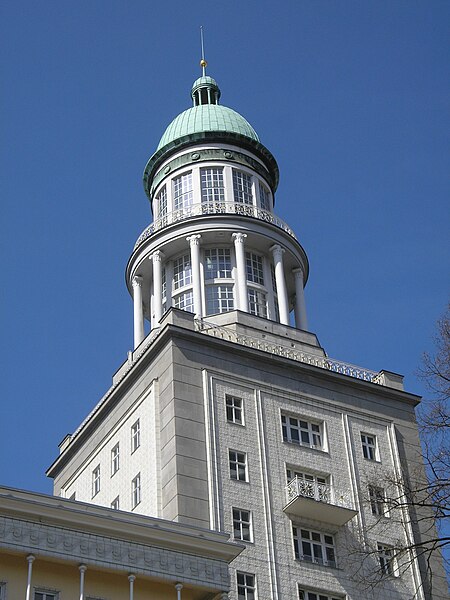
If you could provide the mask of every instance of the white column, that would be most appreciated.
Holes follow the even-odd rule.
[[[190,245],[193,292],[194,313],[197,318],[202,318],[202,301],[201,288],[200,265],[200,241],[201,235],[197,234],[186,238]]]
[[[134,349],[141,343],[145,336],[144,329],[144,317],[143,313],[142,290],[143,277],[139,276],[134,276],[132,280],[133,294],[134,318]]]
[[[177,583],[175,586],[175,588],[177,592],[177,600],[181,600],[181,591],[183,587],[184,586],[180,583]]]
[[[31,596],[32,571],[32,568],[35,557],[35,556],[31,554],[27,556],[28,568],[27,584],[26,593],[26,600],[30,600]]]
[[[128,577],[129,585],[129,600],[133,600],[134,598],[134,582],[136,578],[134,574],[130,574]]]
[[[84,585],[85,573],[87,569],[87,567],[84,563],[79,566],[80,576],[80,593],[79,600],[84,600]]]
[[[153,265],[153,292],[154,308],[153,312],[154,316],[155,324],[157,327],[162,316],[162,261],[163,253],[160,251],[155,251],[151,256],[152,261]]]
[[[245,257],[244,242],[247,236],[246,234],[240,233],[234,233],[232,236],[234,242],[236,259],[237,273],[237,286],[238,296],[237,309],[248,313],[248,297],[247,286],[246,263]]]
[[[300,267],[293,270],[294,275],[295,279],[296,299],[295,306],[295,316],[296,328],[304,330],[308,330],[308,326],[307,319],[305,302],[304,293],[304,276],[303,269]]]
[[[273,254],[275,273],[275,278],[280,318],[280,322],[286,325],[290,325],[289,316],[289,308],[285,278],[283,264],[283,257],[284,249],[278,243],[270,248]]]

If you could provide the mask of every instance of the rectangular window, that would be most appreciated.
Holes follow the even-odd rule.
[[[205,279],[209,280],[217,278],[231,278],[231,255],[229,249],[205,249]]]
[[[193,204],[193,189],[192,172],[189,172],[173,179],[173,194],[174,210],[178,210],[189,207]]]
[[[376,461],[376,436],[361,433],[361,438],[363,455],[365,459]]]
[[[237,580],[237,594],[238,600],[256,600],[256,593],[255,576],[256,575],[242,572],[236,572]]]
[[[119,443],[118,443],[112,448],[111,453],[111,476],[115,474],[119,469]]]
[[[166,217],[167,215],[167,191],[165,185],[161,190],[157,196],[157,206],[158,216],[159,218]]]
[[[377,547],[381,573],[387,575],[394,575],[394,553],[393,548],[387,545],[378,542]]]
[[[111,503],[111,509],[115,510],[119,510],[120,503],[119,502],[119,496],[117,496]]]
[[[260,182],[259,185],[259,195],[260,205],[261,209],[268,211],[270,211],[270,198],[268,189]]]
[[[140,444],[140,421],[139,419],[132,425],[131,430],[131,453],[132,453],[139,448]]]
[[[201,180],[201,194],[202,202],[224,202],[225,198],[224,187],[223,172],[223,168],[200,168]]]
[[[173,307],[182,310],[193,313],[194,312],[193,295],[192,290],[179,294],[173,297]]]
[[[248,481],[247,470],[247,460],[246,453],[244,453],[232,450],[229,450],[229,458],[230,478],[235,480],[242,481]]]
[[[92,475],[92,497],[96,496],[100,491],[100,465],[99,465],[93,470]]]
[[[234,309],[233,285],[208,285],[206,288],[206,314],[208,315],[221,313],[230,311]]]
[[[226,409],[227,421],[238,424],[243,425],[243,402],[242,398],[237,397],[230,395],[226,395],[225,399],[226,401]]]
[[[192,284],[192,272],[190,255],[187,254],[181,257],[180,257],[174,261],[173,270],[173,285],[174,291],[185,286]]]
[[[247,280],[257,284],[264,285],[263,266],[263,261],[262,256],[250,252],[246,252],[246,262]]]
[[[304,588],[304,587],[299,585],[298,590],[299,596],[299,600],[342,600],[342,597],[332,596],[328,595],[327,593],[309,590]]]
[[[34,595],[34,600],[58,600],[59,594],[58,592],[50,591],[39,590],[35,590]]]
[[[324,533],[302,529],[294,525],[292,526],[293,532],[294,548],[295,556],[298,560],[302,560],[326,566],[336,567],[336,563],[333,537]]]
[[[284,441],[314,448],[322,449],[322,441],[321,428],[319,424],[312,423],[293,417],[285,415],[281,415],[283,438]]]
[[[369,500],[371,508],[372,514],[376,516],[387,516],[386,506],[385,493],[383,488],[375,486],[369,485]]]
[[[161,284],[162,294],[161,292],[162,302],[163,312],[165,312],[167,303],[167,288],[166,269],[162,267],[161,274]]]
[[[141,479],[140,472],[132,481],[132,509],[134,509],[141,501]]]
[[[244,172],[235,170],[233,168],[233,183],[234,201],[238,203],[253,204],[252,185],[252,177]]]
[[[233,508],[233,525],[234,539],[239,540],[248,541],[252,541],[251,522],[251,512],[247,510],[237,509],[239,508]]]
[[[258,290],[248,288],[248,295],[249,313],[260,317],[267,318],[267,305],[266,294]]]

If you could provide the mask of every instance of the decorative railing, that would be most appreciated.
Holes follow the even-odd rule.
[[[382,385],[384,385],[384,378],[377,372],[323,356],[311,354],[297,349],[270,342],[263,339],[250,336],[246,334],[241,334],[222,326],[219,326],[203,319],[195,319],[195,325],[197,330],[217,338],[224,339],[247,347],[256,349],[286,358],[318,367],[330,371],[338,373],[354,378]]]
[[[328,485],[295,477],[290,481],[286,487],[287,497],[287,501],[288,503],[300,496],[313,499],[320,502],[331,503],[331,489]]]
[[[269,211],[265,210],[253,205],[232,202],[208,201],[187,206],[171,212],[159,217],[144,230],[137,240],[135,245],[135,249],[148,238],[157,232],[171,225],[190,218],[215,214],[232,214],[255,218],[274,225],[287,233],[295,239],[297,239],[291,228],[281,219]]]

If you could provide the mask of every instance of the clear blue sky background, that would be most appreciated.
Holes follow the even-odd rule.
[[[190,84],[199,74],[199,25],[205,25],[208,70],[222,88],[222,103],[244,114],[279,161],[281,176],[276,212],[292,226],[308,254],[311,268],[306,294],[310,325],[331,356],[377,370],[382,368],[405,374],[407,390],[422,394],[425,390],[414,374],[424,350],[430,349],[436,320],[444,310],[448,299],[449,231],[447,162],[448,104],[447,74],[450,3],[434,1],[288,1],[245,0],[176,2],[63,0],[29,1],[3,0],[0,6],[1,130],[1,387],[0,484],[51,493],[44,471],[57,455],[59,440],[75,429],[111,384],[111,375],[125,359],[132,342],[132,303],[124,284],[124,268],[136,238],[152,219],[141,181],[143,168],[169,121],[190,105]]]

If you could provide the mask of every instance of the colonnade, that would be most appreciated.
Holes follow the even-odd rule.
[[[33,568],[33,564],[36,558],[33,554],[29,554],[26,558],[28,564],[26,593],[25,600],[33,600],[32,588]],[[84,600],[85,596],[85,576],[88,569],[87,565],[81,563],[78,568],[80,574],[79,585],[79,600]],[[129,584],[129,600],[134,600],[134,585],[137,577],[131,573],[127,575],[127,577]],[[177,582],[174,586],[176,594],[176,600],[182,600],[182,595],[183,583]],[[228,600],[228,592],[221,592],[221,600]]]
[[[248,234],[242,233],[233,233],[232,238],[234,245],[236,262],[235,299],[235,309],[245,312],[249,312],[245,242]],[[270,247],[273,259],[280,323],[286,325],[290,325],[289,310],[289,302],[283,260],[284,249],[278,243]],[[197,318],[203,318],[200,246],[201,234],[195,234],[185,238],[189,244],[191,264],[193,300],[194,313]],[[153,274],[153,288],[152,309],[154,322],[158,324],[161,319],[163,310],[162,297],[162,262],[165,255],[161,250],[157,250],[148,257],[152,260]],[[132,278],[134,313],[134,345],[135,349],[145,338],[143,306],[143,276],[136,275]],[[306,309],[304,295],[304,272],[300,266],[293,270],[295,281],[295,322],[298,329],[307,330]],[[167,298],[169,302],[169,292]]]

